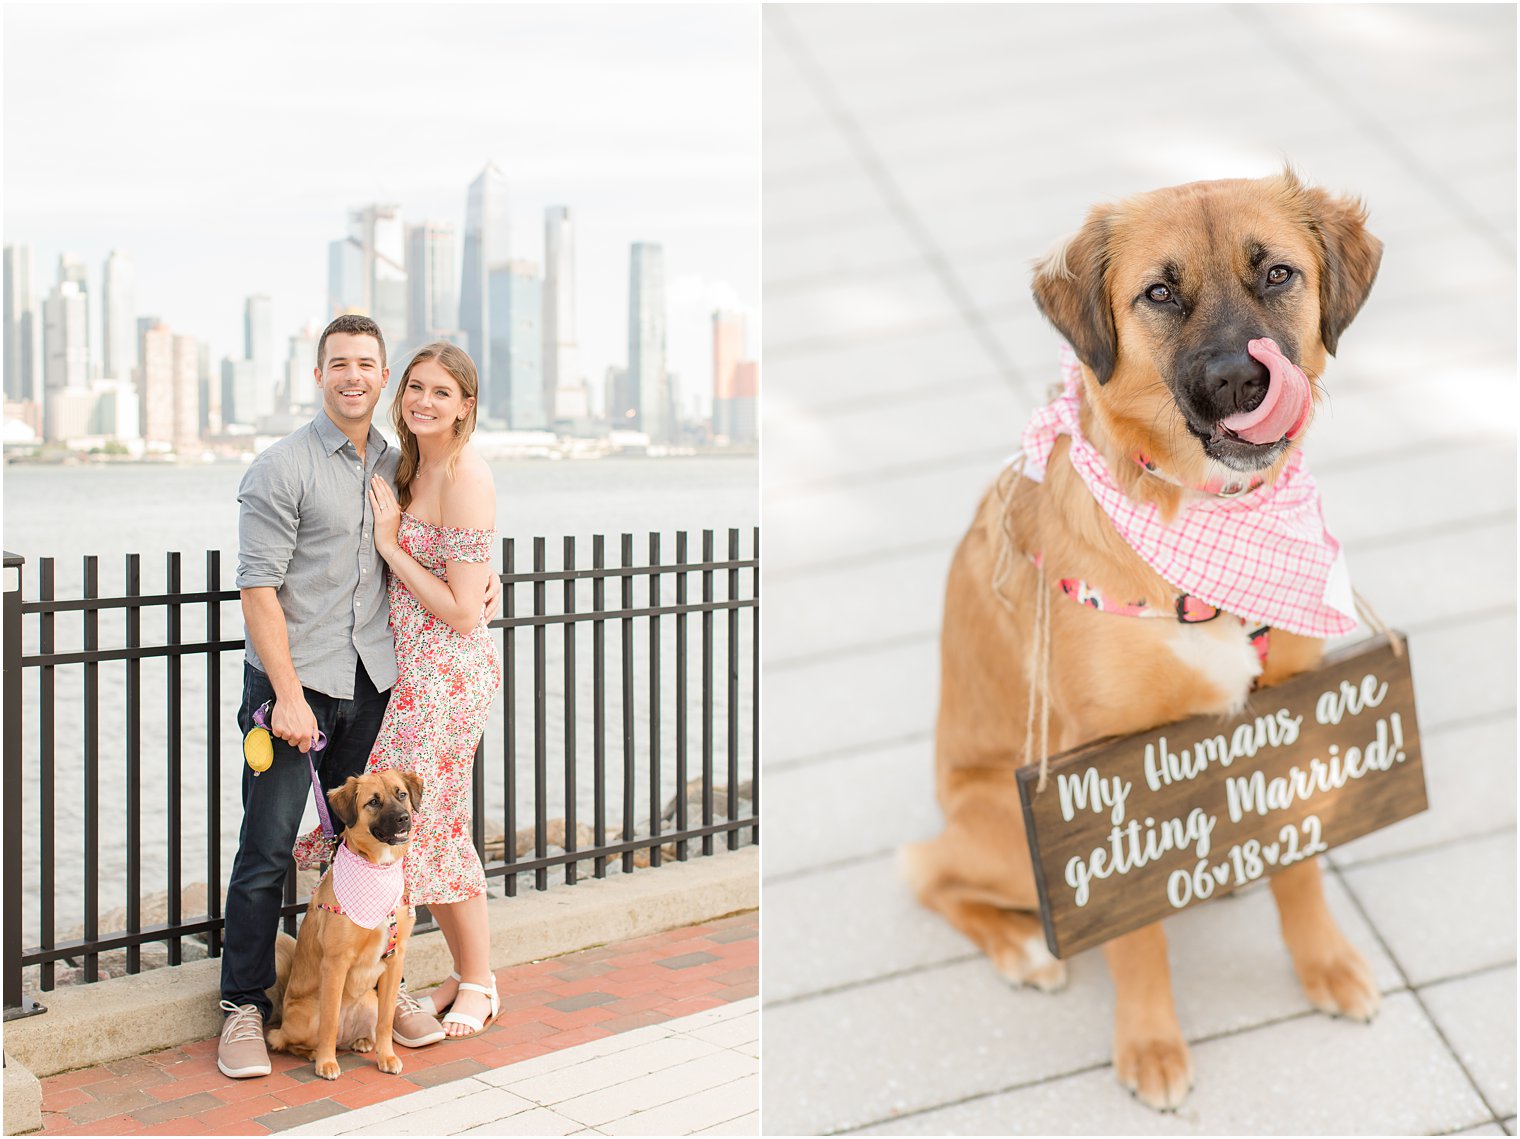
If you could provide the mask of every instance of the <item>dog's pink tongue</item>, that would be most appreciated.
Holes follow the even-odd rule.
[[[1256,409],[1220,420],[1221,426],[1227,428],[1248,442],[1255,444],[1273,443],[1285,437],[1292,438],[1298,434],[1307,419],[1311,402],[1311,387],[1305,374],[1281,353],[1274,341],[1267,337],[1248,341],[1247,349],[1249,354],[1269,369],[1269,386],[1266,396]]]

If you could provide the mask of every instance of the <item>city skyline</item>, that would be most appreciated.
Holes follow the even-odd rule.
[[[6,14],[6,90],[12,94],[44,82],[43,57],[71,59],[88,97],[58,104],[7,99],[6,243],[31,246],[33,291],[43,297],[61,253],[76,254],[89,273],[91,310],[101,301],[101,267],[114,249],[134,262],[136,307],[209,344],[213,361],[244,354],[246,297],[266,294],[275,345],[328,314],[328,247],[358,209],[394,203],[407,226],[435,223],[454,229],[456,266],[463,262],[467,186],[488,162],[499,163],[510,199],[510,256],[545,264],[545,210],[568,205],[576,220],[576,334],[580,374],[597,392],[604,369],[626,364],[627,249],[638,240],[666,248],[671,370],[678,374],[684,405],[711,406],[709,312],[738,307],[758,317],[758,141],[752,113],[758,98],[750,16],[710,9],[571,10],[429,7],[424,29],[404,9],[367,11],[362,25],[320,8],[292,31],[288,9],[263,9],[257,22],[240,8],[96,10],[101,19],[82,21],[28,8]],[[203,83],[195,109],[176,107],[165,130],[200,150],[193,161],[174,146],[148,163],[140,126],[163,112],[168,81],[155,73],[155,59],[181,78],[196,44],[214,44],[217,68],[191,64]],[[296,69],[278,91],[245,89],[261,46],[275,44]],[[319,66],[325,34],[376,63],[341,82]],[[415,73],[417,60],[449,44],[450,105]],[[199,124],[229,116],[240,125],[234,146]],[[399,160],[395,149],[411,138],[426,141],[424,162]],[[312,129],[313,111],[344,124],[331,139]],[[124,84],[126,59],[145,82]],[[107,183],[84,170],[111,170]]]

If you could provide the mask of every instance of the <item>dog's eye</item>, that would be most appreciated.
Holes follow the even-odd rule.
[[[1293,272],[1288,266],[1278,265],[1269,269],[1266,278],[1268,285],[1279,286],[1286,283],[1293,276]]]
[[[1155,284],[1147,290],[1146,295],[1149,300],[1158,304],[1169,303],[1172,299],[1172,290],[1164,284]]]
[[[371,799],[367,805],[369,807],[378,809],[381,805],[381,801],[377,795]]]

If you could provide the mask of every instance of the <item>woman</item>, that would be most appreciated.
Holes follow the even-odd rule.
[[[488,579],[494,534],[495,492],[489,467],[467,443],[475,425],[478,383],[475,366],[465,352],[445,342],[420,348],[406,368],[391,413],[402,449],[394,494],[386,480],[375,476],[368,490],[375,521],[375,546],[389,567],[388,595],[398,674],[367,769],[415,770],[425,780],[421,808],[416,810],[405,872],[409,904],[427,904],[446,938],[455,969],[432,997],[433,1012],[451,1009],[443,1019],[445,1032],[453,1037],[477,1034],[497,1015],[499,1004],[491,968],[484,871],[471,840],[469,805],[473,760],[500,676],[500,660],[479,601]],[[297,843],[297,861],[326,860],[319,829]]]

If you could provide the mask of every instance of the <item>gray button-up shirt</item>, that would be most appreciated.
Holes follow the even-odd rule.
[[[367,493],[370,476],[378,473],[393,483],[400,454],[371,426],[362,463],[353,445],[322,409],[313,420],[257,455],[240,484],[238,588],[273,586],[286,620],[292,661],[303,686],[340,699],[352,699],[357,660],[361,660],[376,688],[382,692],[393,686],[397,674],[385,589],[384,561],[375,550],[373,516]],[[266,673],[250,637],[246,647],[247,662]]]

